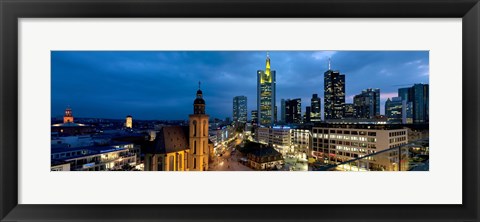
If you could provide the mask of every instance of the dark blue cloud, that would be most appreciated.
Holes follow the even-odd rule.
[[[249,111],[256,108],[256,71],[265,68],[266,52],[254,51],[184,51],[180,52],[172,51],[157,52],[153,51],[55,51],[51,52],[52,81],[52,116],[60,116],[67,105],[71,106],[76,117],[123,118],[129,114],[139,119],[186,119],[192,111],[192,105],[198,85],[198,81],[202,81],[202,88],[207,105],[207,111],[212,117],[223,118],[232,115],[232,100],[235,95],[247,95]],[[270,53],[272,67],[277,73],[277,104],[280,109],[280,98],[302,98],[303,107],[310,105],[311,94],[317,93],[322,99],[323,110],[323,73],[328,69],[328,58],[331,58],[332,69],[338,70],[346,75],[347,95],[347,102],[351,102],[354,95],[367,88],[381,88],[382,106],[387,97],[395,96],[398,88],[420,82],[429,83],[429,55],[427,51],[274,51]]]

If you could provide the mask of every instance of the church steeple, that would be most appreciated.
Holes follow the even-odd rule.
[[[205,114],[205,102],[203,98],[203,93],[201,89],[200,88],[201,83],[199,81],[199,89],[197,90],[196,99],[194,101],[194,114]]]
[[[73,123],[74,121],[74,119],[71,108],[68,105],[65,111],[64,119],[64,123]]]
[[[191,171],[204,171],[208,170],[208,161],[210,153],[210,149],[208,143],[208,132],[209,124],[208,126],[209,116],[205,112],[205,102],[203,98],[203,93],[200,87],[201,83],[199,81],[199,87],[197,91],[196,98],[194,101],[194,113],[189,116],[189,151],[187,156],[188,160],[187,168]],[[212,151],[213,153],[213,146]]]

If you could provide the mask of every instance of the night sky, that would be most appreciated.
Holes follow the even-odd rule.
[[[131,114],[135,119],[154,120],[168,120],[187,119],[193,110],[193,100],[200,80],[206,104],[206,111],[211,117],[224,119],[232,116],[232,101],[234,96],[242,95],[247,96],[249,115],[251,110],[256,109],[256,71],[265,69],[266,51],[101,51],[51,51],[52,80],[52,117],[61,116],[67,106],[72,107],[74,117],[114,118],[122,119]],[[328,58],[331,58],[332,69],[337,70],[346,75],[346,102],[351,103],[354,95],[367,88],[381,88],[381,113],[384,114],[384,103],[386,99],[397,96],[397,89],[419,83],[429,83],[429,51],[270,51],[271,67],[276,71],[277,103],[280,119],[280,99],[302,98],[302,114],[310,104],[310,99],[313,93],[317,93],[321,98],[322,113],[324,108],[323,89],[323,74],[328,68]]]

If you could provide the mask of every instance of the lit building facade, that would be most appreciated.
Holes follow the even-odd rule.
[[[256,110],[252,110],[251,113],[251,120],[252,124],[258,124],[258,111]]]
[[[297,124],[302,123],[301,103],[301,99],[299,98],[295,99],[287,99],[285,102],[285,111],[286,113],[285,118],[285,122],[288,123]]]
[[[321,100],[318,96],[318,94],[313,94],[311,99],[310,120],[312,122],[320,122],[321,120]]]
[[[270,126],[274,124],[276,120],[275,119],[275,107],[276,107],[275,103],[276,99],[275,100],[276,82],[276,73],[273,69],[271,71],[270,58],[267,52],[266,66],[265,70],[257,70],[257,101],[258,119],[257,124],[265,126]]]
[[[69,107],[67,107],[65,111],[65,113],[63,119],[63,123],[73,123],[74,121],[74,119],[71,108]]]
[[[318,160],[331,164],[335,164],[358,158],[384,150],[403,145],[408,143],[408,134],[406,128],[394,127],[386,125],[335,125],[327,124],[322,127],[313,127],[312,132],[313,138],[311,155]]]
[[[345,75],[340,74],[340,72],[331,70],[329,64],[329,69],[324,74],[324,119],[341,119],[344,117],[345,103]]]
[[[137,157],[140,153],[140,147],[130,143],[126,144],[123,144],[107,146],[95,146],[72,148],[52,148],[51,152],[52,170],[59,171],[58,166],[62,165],[62,171],[66,170],[65,163],[70,166],[70,171],[96,171],[119,170],[133,170],[137,165]]]
[[[133,120],[131,115],[128,115],[126,118],[125,126],[127,129],[131,129],[133,126]]]
[[[346,103],[345,105],[345,109],[344,118],[347,119],[353,119],[354,117],[355,112],[354,108],[354,104],[350,103]]]
[[[189,132],[190,136],[189,141],[190,152],[188,155],[188,165],[190,171],[204,171],[208,170],[209,149],[208,140],[208,130],[209,116],[205,112],[205,102],[203,98],[203,93],[200,88],[197,92],[197,96],[194,102],[194,114],[189,115]]]
[[[236,122],[246,123],[247,121],[247,97],[245,96],[237,96],[233,98],[233,121]]]
[[[147,149],[145,156],[145,170],[150,171],[207,171],[209,166],[208,163],[213,157],[213,143],[209,141],[209,116],[205,114],[205,103],[202,91],[198,89],[194,103],[193,114],[189,115],[189,126],[164,126],[157,135],[155,139]]]
[[[385,103],[385,114],[388,119],[388,123],[395,124],[409,124],[413,123],[412,114],[413,116],[412,110],[413,112],[412,107],[411,108],[412,103],[407,103],[407,101],[402,99],[401,97],[392,97],[391,101],[389,97]]]
[[[354,117],[358,119],[370,119],[376,116],[380,115],[380,89],[366,89],[361,92],[361,94],[354,96],[354,100],[353,98],[354,104]]]

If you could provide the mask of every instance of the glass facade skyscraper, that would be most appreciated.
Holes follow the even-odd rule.
[[[245,96],[237,96],[233,98],[233,121],[238,122],[246,123],[247,121],[247,97]]]
[[[259,125],[268,126],[272,126],[275,122],[275,98],[276,72],[273,70],[271,70],[270,63],[270,58],[267,52],[266,65],[265,70],[257,70],[257,99],[258,121]]]
[[[340,72],[329,69],[324,74],[324,120],[331,119],[342,119],[344,115],[345,107],[345,75],[340,74]]]
[[[311,100],[310,117],[310,121],[313,122],[317,122],[321,121],[321,100],[318,96],[318,94],[313,94]]]
[[[385,115],[387,116],[388,120],[389,123],[396,124],[402,123],[405,124],[409,124],[413,123],[412,117],[413,115],[413,110],[412,103],[402,99],[402,97],[393,97],[392,99],[388,98],[385,104]]]
[[[370,89],[363,90],[361,94],[354,96],[354,117],[358,119],[371,119],[375,117],[376,116],[380,115],[380,89],[374,89],[368,88]]]
[[[293,123],[298,124],[302,122],[301,102],[301,99],[299,98],[295,99],[289,99],[285,101],[286,111],[286,117],[285,115],[286,121],[284,122],[289,123]]]
[[[402,99],[406,101],[407,107],[410,106],[412,111],[412,119],[413,123],[429,123],[429,84],[415,84],[411,87],[398,89],[398,94]]]

